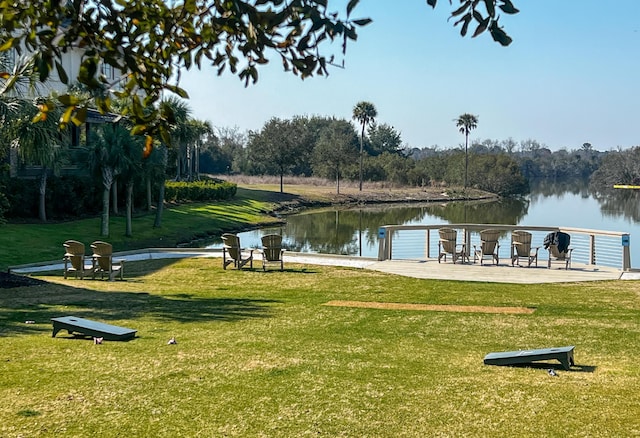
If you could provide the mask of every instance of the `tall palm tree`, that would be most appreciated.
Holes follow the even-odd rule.
[[[188,165],[187,168],[188,178],[190,181],[199,179],[199,159],[200,149],[203,142],[209,135],[213,134],[213,129],[209,121],[205,121],[194,119],[189,119],[188,122],[192,135],[191,141],[188,145],[187,161]]]
[[[455,121],[459,131],[465,135],[465,163],[464,184],[464,188],[467,189],[468,175],[468,140],[470,131],[477,128],[478,120],[478,116],[472,115],[474,114],[464,113],[458,117]]]
[[[357,121],[361,124],[362,128],[360,140],[359,174],[359,190],[362,191],[363,181],[363,146],[365,130],[366,126],[370,125],[375,122],[375,118],[377,117],[377,111],[373,103],[362,101],[353,106],[353,119]]]
[[[186,101],[174,96],[170,96],[161,103],[163,112],[171,123],[170,136],[171,134],[172,147],[177,151],[176,164],[176,180],[181,180],[187,172],[188,152],[188,145],[193,141],[194,135],[193,128],[189,123],[191,113],[191,109]]]
[[[91,169],[100,174],[102,181],[103,191],[102,204],[101,227],[100,235],[104,237],[109,236],[109,216],[110,193],[115,179],[121,171],[126,160],[124,150],[126,143],[130,141],[130,131],[117,123],[104,123],[97,131],[92,141],[92,152],[89,157],[89,164]]]

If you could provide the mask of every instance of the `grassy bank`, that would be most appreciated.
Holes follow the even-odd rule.
[[[441,201],[446,198],[459,195],[455,190],[445,195],[440,188],[395,188],[367,183],[361,193],[355,183],[345,184],[340,195],[335,194],[335,188],[329,181],[310,179],[287,179],[283,193],[279,193],[279,184],[276,178],[242,177],[232,177],[230,181],[238,183],[238,191],[234,200],[217,202],[209,204],[189,204],[165,207],[161,228],[153,228],[155,217],[153,213],[139,215],[133,219],[133,237],[125,238],[125,217],[113,215],[110,220],[110,237],[100,237],[100,217],[57,223],[41,224],[37,223],[0,225],[0,271],[4,271],[9,266],[62,259],[62,242],[68,239],[74,239],[88,244],[96,240],[105,240],[112,244],[115,251],[121,251],[153,247],[173,247],[200,239],[217,238],[224,232],[232,232],[278,221],[268,213],[276,210],[285,213],[316,205],[386,202],[431,201]],[[493,195],[469,188],[464,194],[464,198],[481,199]]]
[[[352,437],[499,436],[635,436],[640,435],[640,368],[640,298],[635,281],[553,285],[509,285],[411,279],[364,270],[288,264],[284,272],[222,270],[219,258],[130,262],[126,282],[63,280],[59,272],[40,277],[49,281],[46,285],[0,291],[0,396],[0,436],[144,437],[207,436],[268,437],[337,436]],[[100,346],[62,333],[51,339],[51,316],[74,315],[138,329],[138,338],[129,342],[106,342]],[[574,345],[577,366],[567,372],[554,363],[533,367],[499,367],[482,365],[487,352]],[[532,314],[446,312],[335,307],[323,305],[332,300],[454,305],[513,306],[536,308]],[[554,368],[559,376],[549,376],[547,368]],[[166,344],[175,335],[177,345]]]
[[[197,239],[220,236],[222,232],[233,231],[265,223],[272,223],[278,219],[266,214],[276,206],[277,196],[265,191],[240,189],[236,198],[232,201],[217,202],[210,204],[187,204],[165,208],[162,219],[162,227],[153,228],[155,217],[153,213],[139,216],[133,219],[133,237],[129,238],[125,237],[125,218],[121,216],[112,216],[110,220],[110,237],[100,237],[100,218],[92,218],[59,223],[39,224],[14,224],[0,225],[0,270],[6,270],[7,266],[62,259],[62,243],[68,239],[79,240],[87,245],[96,240],[104,240],[113,244],[115,251],[120,251],[152,247],[173,247]]]

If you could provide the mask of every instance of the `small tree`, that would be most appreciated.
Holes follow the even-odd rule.
[[[335,177],[337,194],[340,194],[340,178],[344,167],[355,159],[357,155],[357,136],[351,124],[345,120],[336,120],[321,132],[320,137],[314,149],[314,173],[327,177]]]
[[[294,126],[291,120],[283,120],[276,118],[272,118],[264,126],[260,132],[251,134],[249,144],[249,157],[256,163],[256,170],[269,174],[277,174],[280,178],[280,192],[283,193],[283,178],[298,161],[301,154],[298,153],[299,139],[303,133],[299,131],[300,126]]]

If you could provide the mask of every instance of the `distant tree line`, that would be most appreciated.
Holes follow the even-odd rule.
[[[217,174],[230,172],[250,175],[311,176],[333,179],[339,185],[341,178],[356,182],[359,178],[359,162],[360,134],[357,127],[348,120],[317,116],[297,116],[290,119],[272,118],[259,130],[243,133],[237,128],[216,130],[201,150],[201,172]],[[588,179],[600,166],[604,157],[613,152],[599,152],[589,142],[574,150],[561,149],[554,151],[535,140],[529,139],[518,142],[511,138],[504,140],[474,140],[468,147],[468,186],[508,196],[528,193],[528,180],[536,178],[575,178]],[[384,123],[373,123],[363,137],[363,177],[365,181],[385,181],[397,185],[420,186],[464,186],[465,153],[464,145],[448,148],[433,147],[423,148],[410,148],[404,143],[399,132],[393,127]]]

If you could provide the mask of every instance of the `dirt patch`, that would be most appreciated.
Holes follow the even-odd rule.
[[[478,313],[515,314],[533,314],[536,308],[520,307],[486,306],[439,305],[402,303],[367,302],[355,301],[343,301],[335,300],[323,304],[329,306],[381,309],[402,310],[442,311],[453,312]]]

